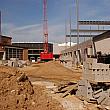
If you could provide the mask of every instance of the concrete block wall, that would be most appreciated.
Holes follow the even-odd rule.
[[[83,78],[90,81],[99,82],[110,82],[110,65],[109,64],[97,63],[97,59],[89,58],[88,58],[84,64],[83,73]]]
[[[19,62],[15,61],[8,60],[8,66],[13,67],[18,67],[18,63]]]
[[[93,98],[92,94],[93,92],[92,88],[90,84],[87,80],[80,80],[78,84],[79,86],[78,87],[78,91],[76,93],[77,96],[83,97],[88,99],[92,99]]]

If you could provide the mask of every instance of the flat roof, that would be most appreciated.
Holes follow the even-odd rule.
[[[110,38],[110,30],[108,31],[107,31],[101,34],[97,35],[93,37],[93,41],[96,41],[94,42],[101,40],[108,38]]]
[[[93,37],[97,35],[95,35],[79,35],[79,37]],[[71,35],[71,37],[77,37],[77,35]],[[66,37],[70,37],[70,35],[66,35]]]
[[[43,42],[12,42],[12,44],[15,43],[45,43]],[[48,42],[48,43],[53,44],[52,42]]]
[[[4,37],[7,38],[12,39],[12,37],[8,36],[1,35],[3,36],[0,37]]]
[[[22,49],[20,48],[25,49],[29,49],[26,47],[17,46],[9,45],[4,45],[2,46],[9,47],[19,48]]]

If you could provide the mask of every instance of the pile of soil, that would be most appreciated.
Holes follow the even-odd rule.
[[[46,94],[45,89],[44,87],[38,86],[33,87],[33,86],[26,75],[25,74],[25,73],[19,71],[14,68],[6,67],[2,67],[4,66],[0,67],[0,110],[63,110],[62,106],[55,100],[54,100],[49,96]]]
[[[67,68],[66,68],[62,65],[57,62],[53,61],[49,61],[51,62],[40,63],[38,64],[34,64],[25,68],[21,68],[21,70],[26,72],[26,73],[29,77],[30,79],[31,77],[31,81],[34,81],[35,77],[37,80],[42,80],[46,81],[44,80],[52,81],[57,83],[58,81],[58,83],[63,82],[67,82],[76,81],[80,80],[82,73],[79,71],[73,71]]]

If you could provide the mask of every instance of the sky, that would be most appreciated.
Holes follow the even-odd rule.
[[[0,9],[2,13],[2,34],[4,35],[11,36],[14,42],[42,42],[43,40],[43,0],[0,0]],[[60,43],[65,42],[65,22],[66,20],[67,33],[68,35],[69,31],[69,26],[70,12],[71,14],[72,24],[72,28],[75,29],[76,27],[76,0],[47,0],[48,2],[47,7],[48,7],[47,11],[48,19],[48,28],[49,38],[49,42],[55,42]],[[82,20],[110,20],[110,0],[79,0],[79,19]],[[76,42],[76,39],[72,39],[72,42]]]

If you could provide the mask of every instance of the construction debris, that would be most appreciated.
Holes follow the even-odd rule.
[[[75,84],[75,85],[70,86],[69,87],[65,89],[66,92],[61,97],[64,97],[66,96],[74,90],[74,91],[77,90],[78,84]],[[64,90],[64,89],[63,90]]]
[[[82,79],[78,81],[78,83],[70,85],[66,84],[62,86],[62,84],[58,89],[61,94],[62,92],[61,97],[64,97],[68,95],[69,94],[71,94],[71,92],[77,96],[82,100],[85,100],[89,102],[95,103],[101,105],[102,108],[107,109],[110,107],[110,79],[109,81],[110,77],[110,65],[108,64],[101,63],[97,63],[97,58],[87,58],[86,62],[84,62],[83,70],[83,74]]]
[[[52,61],[54,62],[49,62],[36,64],[32,64],[31,66],[25,68],[21,68],[21,70],[25,71],[30,78],[30,79],[34,85],[43,85],[47,87],[46,91],[50,91],[47,93],[52,96],[62,104],[65,109],[63,110],[99,110],[96,105],[98,104],[95,104],[91,103],[83,104],[83,101],[78,98],[74,95],[72,95],[76,92],[77,88],[77,85],[75,88],[74,86],[79,83],[77,83],[80,78],[81,74],[80,74],[79,70],[72,71],[66,68],[57,62],[58,61]],[[69,91],[70,88],[70,92],[67,93],[67,96],[64,96],[62,99],[62,95],[65,94],[66,91]]]
[[[58,92],[56,93],[64,93],[60,96],[63,98],[68,95],[74,92],[75,93],[78,88],[78,84],[76,83],[71,83],[71,81],[69,85],[69,83],[64,85],[59,86],[58,88]]]
[[[20,60],[17,58],[10,58],[10,60],[2,60],[0,64],[1,65],[13,67],[18,67],[22,68],[23,67],[30,66],[31,64],[31,62],[27,60],[27,61]]]

